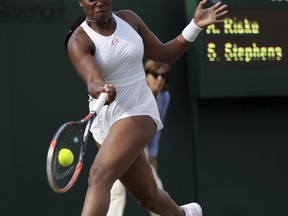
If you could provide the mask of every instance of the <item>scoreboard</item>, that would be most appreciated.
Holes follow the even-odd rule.
[[[208,26],[205,32],[204,40],[206,45],[206,62],[208,66],[222,67],[225,66],[233,67],[252,66],[271,66],[276,67],[285,65],[288,66],[288,46],[287,35],[283,32],[288,30],[288,23],[286,27],[280,20],[288,20],[288,10],[278,10],[277,12],[269,10],[247,10],[235,11],[231,10],[232,15],[225,18],[223,25],[212,25]]]
[[[192,46],[188,56],[190,60],[188,64],[192,95],[199,97],[246,97],[269,96],[288,96],[288,0],[246,0],[236,1],[228,0],[224,2],[228,5],[229,14],[224,17],[224,22],[220,24],[211,25],[202,31],[197,39]],[[210,0],[210,5],[215,3],[219,0]],[[191,11],[191,5],[187,4],[187,9],[189,6]]]

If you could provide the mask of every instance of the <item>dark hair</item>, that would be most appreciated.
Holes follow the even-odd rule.
[[[65,38],[65,51],[67,51],[67,45],[69,40],[74,32],[82,23],[83,22],[85,21],[86,17],[87,16],[84,15],[80,16],[77,20],[76,19],[73,23],[70,28],[70,29]]]

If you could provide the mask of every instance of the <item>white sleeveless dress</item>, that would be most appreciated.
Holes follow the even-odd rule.
[[[144,50],[142,39],[136,31],[126,22],[114,14],[113,15],[116,21],[116,28],[114,33],[110,36],[102,36],[89,27],[85,20],[81,25],[81,26],[94,43],[96,48],[94,57],[100,69],[103,78],[107,84],[111,84],[115,86],[117,92],[115,101],[109,105],[102,108],[92,124],[91,131],[95,140],[100,144],[102,144],[112,125],[118,120],[131,116],[149,115],[155,122],[159,131],[163,127],[155,99],[146,81],[145,74],[142,61]],[[97,100],[89,96],[89,107]]]

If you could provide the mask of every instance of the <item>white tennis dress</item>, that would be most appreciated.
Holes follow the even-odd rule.
[[[91,129],[94,139],[100,144],[102,144],[112,125],[118,120],[131,116],[148,115],[155,121],[158,131],[163,127],[155,99],[146,81],[145,74],[142,61],[144,50],[142,39],[136,31],[126,22],[114,14],[113,15],[116,21],[116,28],[114,33],[110,36],[102,36],[89,27],[85,20],[81,25],[81,26],[94,43],[96,48],[94,57],[100,69],[103,78],[107,84],[112,84],[116,89],[117,94],[114,102],[107,106],[104,106],[98,114],[93,123]],[[97,100],[89,96],[89,107]]]

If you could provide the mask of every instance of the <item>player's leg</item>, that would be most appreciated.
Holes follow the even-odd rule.
[[[152,173],[150,165],[144,151],[145,146],[149,143],[156,130],[155,122],[149,117],[145,116],[138,116],[123,119],[118,121],[112,126],[108,135],[98,152],[90,171],[87,191],[82,212],[82,216],[105,216],[109,208],[110,196],[110,191],[114,182],[121,176],[121,179],[134,196],[137,199],[147,208],[152,211],[161,215],[170,216],[185,216],[184,210],[174,203],[174,202],[165,191],[158,189]],[[188,206],[187,208],[193,209],[193,214],[185,214],[193,216],[194,206]],[[197,216],[203,214],[194,214]]]
[[[149,210],[160,215],[171,216],[185,216],[184,210],[177,205],[170,197],[166,192],[158,188],[155,180],[149,163],[144,151],[142,153],[129,168],[120,179],[123,184],[126,188],[139,203]]]
[[[111,189],[110,196],[110,203],[108,212],[106,216],[123,216],[124,211],[126,202],[126,190],[122,183],[118,180],[116,180]]]
[[[143,151],[145,147],[149,142],[155,133],[156,129],[155,123],[149,116],[136,116],[117,120],[111,128],[108,134],[97,154],[89,173],[88,186],[82,213],[83,216],[105,216],[108,210],[110,199],[110,190],[113,184],[133,163],[136,159]]]

